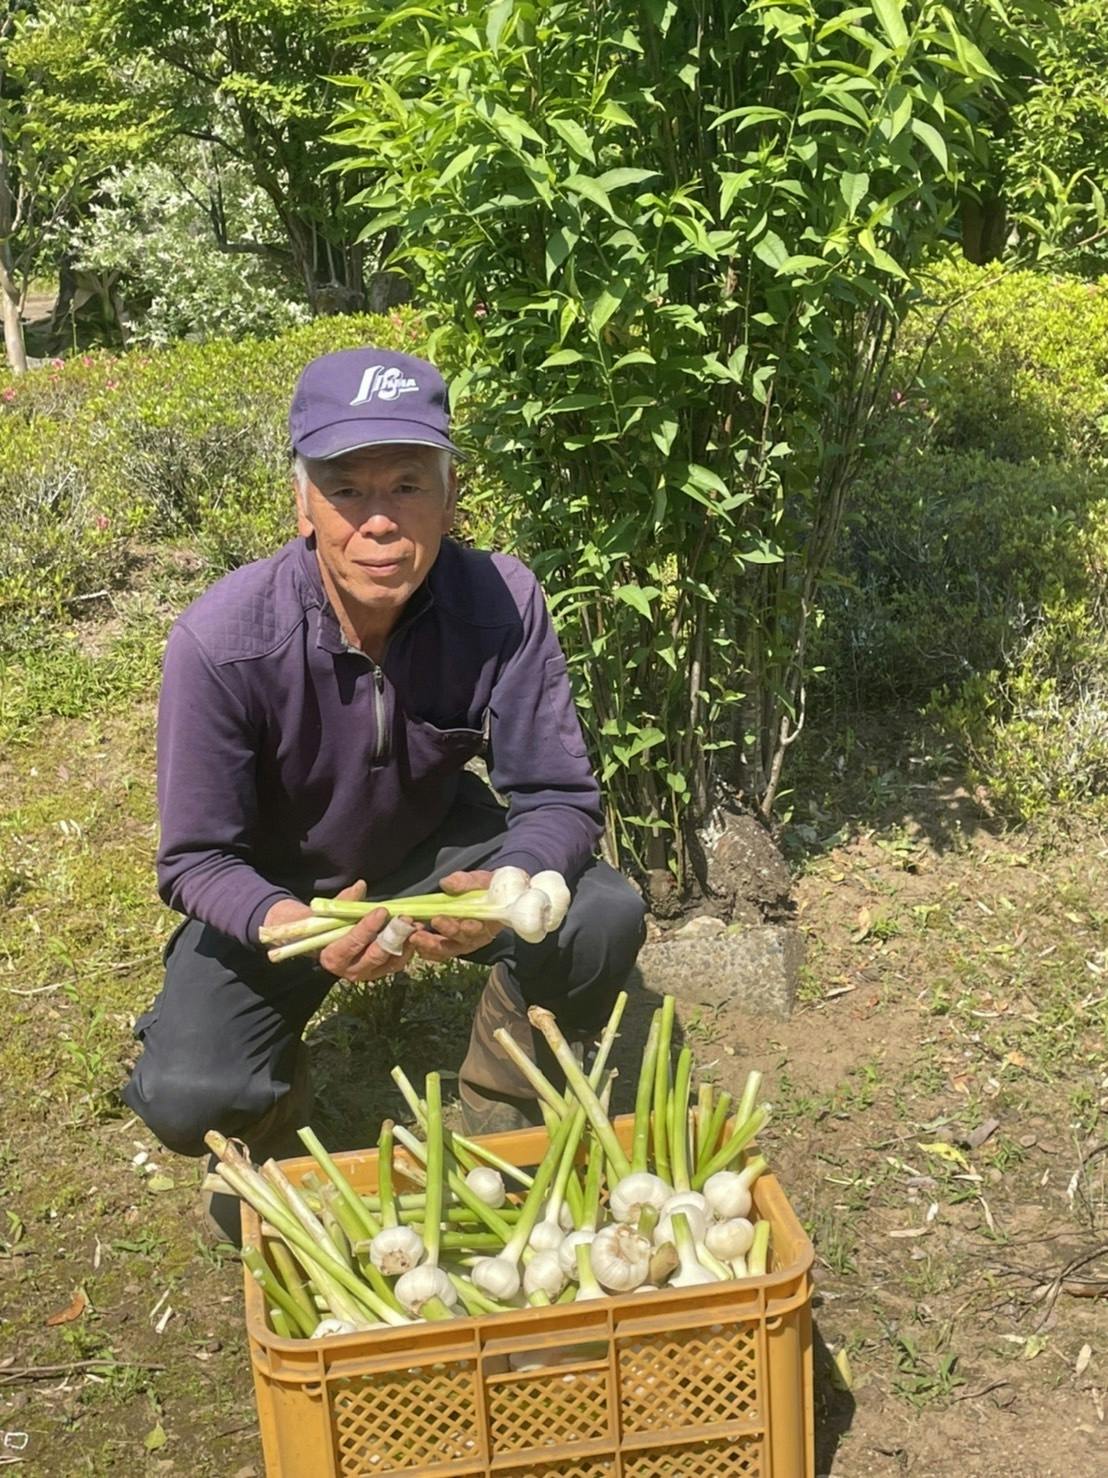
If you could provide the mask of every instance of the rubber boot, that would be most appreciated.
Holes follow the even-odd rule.
[[[260,1165],[270,1158],[280,1159],[297,1157],[306,1153],[296,1133],[297,1129],[309,1123],[314,1100],[308,1050],[300,1044],[289,1090],[277,1100],[264,1116],[235,1137],[245,1144],[255,1165]],[[236,1247],[242,1246],[241,1203],[238,1195],[205,1190],[201,1193],[200,1216],[207,1233],[217,1242],[229,1242]],[[218,1159],[212,1154],[207,1163],[208,1173],[214,1175]]]
[[[504,965],[493,966],[475,1012],[467,1053],[459,1072],[459,1091],[464,1131],[469,1136],[520,1130],[544,1124],[543,1115],[531,1084],[495,1039],[494,1032],[502,1026],[558,1090],[564,1088],[564,1076],[545,1038],[533,1029],[527,1018],[526,1002],[510,980]],[[571,1041],[571,1048],[580,1063],[586,1057],[587,1043]]]

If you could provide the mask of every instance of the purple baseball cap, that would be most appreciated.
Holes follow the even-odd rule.
[[[396,352],[367,347],[330,352],[309,362],[298,379],[290,408],[289,431],[294,452],[310,459],[327,460],[364,447],[391,444],[423,445],[441,448],[461,455],[449,438],[449,411],[447,386],[437,369],[426,360]]]

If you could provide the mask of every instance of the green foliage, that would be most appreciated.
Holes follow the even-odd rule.
[[[896,378],[903,387],[888,429],[899,443],[860,477],[840,557],[840,579],[829,593],[819,652],[832,690],[853,704],[927,703],[961,747],[1001,811],[1017,818],[1100,793],[1108,786],[1108,647],[1103,616],[1108,606],[1108,298],[1104,284],[1018,272],[998,276],[965,267],[942,275],[935,301],[914,315],[902,340]],[[921,388],[909,393],[923,347],[930,346]]]
[[[978,269],[963,263],[938,273],[929,302],[910,320],[900,342],[894,384],[908,400],[901,413],[918,419],[912,435],[944,449],[977,451],[1009,461],[1077,460],[1108,466],[1108,278],[1097,283],[1033,272]],[[914,399],[909,395],[921,358],[926,353],[922,390]]]
[[[185,538],[205,558],[213,575],[274,550],[294,532],[285,423],[295,377],[310,358],[332,349],[368,343],[418,352],[424,335],[415,316],[398,312],[388,316],[324,319],[275,339],[181,344],[165,351],[118,356],[99,354],[61,361],[0,386],[0,496],[7,514],[0,542],[0,651],[19,652],[28,645],[28,623],[72,618],[81,611],[80,597],[111,589],[124,576],[129,548],[136,538]]]
[[[921,264],[941,248],[964,180],[972,178],[986,145],[973,120],[996,75],[977,42],[1004,50],[1004,10],[982,4],[960,30],[945,6],[889,0],[852,8],[803,0],[745,6],[485,4],[425,1],[357,9],[382,63],[354,95],[338,129],[350,169],[381,174],[363,198],[370,235],[402,228],[401,261],[442,309],[444,339],[468,366],[473,438],[486,446],[513,497],[515,533],[550,588],[612,805],[610,841],[648,867],[683,866],[682,836],[721,792],[736,788],[769,812],[786,750],[802,723],[809,620],[868,422],[883,398],[892,337]]]
[[[1013,463],[981,452],[920,449],[910,445],[868,467],[858,481],[838,560],[842,578],[825,593],[827,615],[819,652],[830,683],[848,703],[867,707],[895,700],[925,704],[931,692],[1004,667],[1053,603],[1085,600],[1093,594],[1099,564],[1108,554],[1103,529],[1108,510],[1108,475],[1079,462]]]
[[[1108,65],[1108,3],[1104,0],[1063,0],[1057,5],[1053,25],[1042,28],[1035,40],[1038,81],[1014,112],[1004,154],[1005,191],[1018,224],[1025,252],[1053,264],[1089,274],[1103,273],[1108,262],[1104,199],[1108,184],[1108,96],[1103,85]]]

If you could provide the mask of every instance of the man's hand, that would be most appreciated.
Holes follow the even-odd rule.
[[[490,943],[505,926],[496,921],[469,920],[435,915],[430,922],[430,927],[418,927],[408,941],[422,958],[438,963],[446,963],[455,958],[474,953]],[[459,894],[488,887],[492,877],[491,870],[456,871],[440,881],[441,891],[451,894]]]
[[[321,951],[319,960],[324,969],[339,977],[359,981],[372,981],[406,968],[414,952],[411,939],[400,956],[389,954],[376,944],[377,937],[388,921],[389,913],[384,909],[377,909],[356,922],[350,932]],[[312,912],[309,906],[297,900],[285,899],[273,905],[267,913],[265,923],[266,927],[309,916]],[[339,899],[359,901],[365,897],[367,890],[365,881],[359,881],[336,894]],[[335,919],[336,927],[343,922]]]

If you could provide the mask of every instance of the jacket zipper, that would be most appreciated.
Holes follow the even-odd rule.
[[[372,761],[375,765],[382,762],[388,757],[389,749],[388,734],[385,725],[386,709],[384,692],[385,684],[385,676],[382,668],[375,663],[371,662],[373,673],[374,697],[375,739]]]

